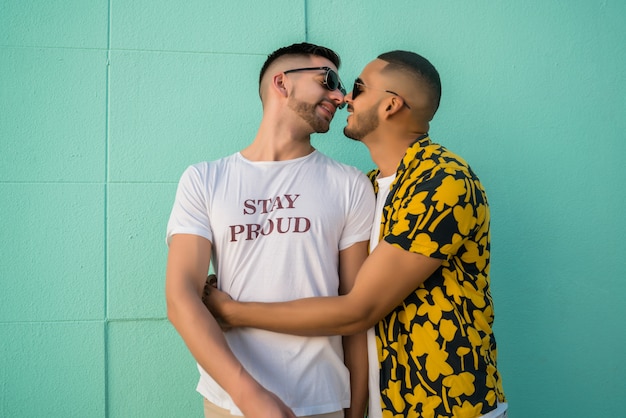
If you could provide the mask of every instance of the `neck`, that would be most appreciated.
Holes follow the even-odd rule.
[[[246,158],[253,161],[276,161],[289,160],[302,157],[311,153],[315,150],[310,141],[310,133],[302,129],[302,127],[290,121],[271,119],[264,116],[253,142],[247,147],[240,152]]]
[[[417,136],[410,139],[408,137],[400,138],[392,135],[378,136],[371,135],[370,137],[363,139],[363,143],[368,147],[372,160],[380,172],[380,177],[387,177],[396,173],[397,169],[407,150],[414,141]]]

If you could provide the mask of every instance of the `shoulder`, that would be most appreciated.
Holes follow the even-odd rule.
[[[313,156],[316,163],[327,168],[331,172],[341,173],[345,176],[349,176],[351,178],[357,178],[365,176],[359,169],[353,166],[343,163],[332,158],[324,154],[319,151],[316,151],[314,156]]]
[[[221,170],[226,168],[238,159],[238,154],[234,154],[229,156],[215,160],[198,162],[188,166],[183,173],[183,177],[188,176],[202,178],[206,177],[217,171]]]

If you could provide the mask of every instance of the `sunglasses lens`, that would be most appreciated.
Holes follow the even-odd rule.
[[[356,81],[355,81],[353,86],[352,93],[352,99],[356,99],[359,94],[360,96],[361,91],[360,84]]]
[[[326,73],[324,82],[327,89],[331,91],[338,89],[345,97],[346,93],[345,88],[341,84],[338,74],[331,69],[328,69]],[[338,106],[339,109],[343,109],[345,106],[345,101]]]
[[[339,85],[339,79],[337,73],[330,69],[327,71],[326,78],[326,84],[329,90],[333,91],[337,89]]]

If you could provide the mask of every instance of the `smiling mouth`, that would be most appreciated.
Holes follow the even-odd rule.
[[[323,111],[327,113],[330,119],[332,119],[334,116],[334,112],[330,109],[329,109],[328,105],[319,105],[320,108],[324,110]]]

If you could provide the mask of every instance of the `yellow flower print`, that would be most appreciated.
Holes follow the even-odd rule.
[[[472,418],[480,416],[482,408],[482,402],[477,404],[478,405],[473,405],[467,401],[464,401],[462,406],[453,406],[452,411],[454,417],[459,418]]]
[[[497,370],[492,364],[488,364],[487,369],[486,386],[490,388],[494,388],[495,390],[496,384],[496,380],[495,374]]]
[[[469,353],[473,353],[472,359],[473,357],[474,361],[474,368],[477,368],[476,364],[478,360],[478,356],[476,350],[472,351],[473,350],[468,347],[467,347],[462,346],[457,348],[456,353],[459,358],[460,358],[461,362],[460,370],[464,370],[466,369],[465,364],[466,360],[465,358]]]
[[[441,375],[446,376],[452,374],[454,370],[451,367],[447,362],[449,354],[439,346],[436,340],[438,333],[433,327],[432,323],[427,322],[422,326],[414,324],[412,332],[413,340],[419,343],[414,344],[410,355],[414,358],[420,357],[426,354],[426,358],[425,369],[428,375],[428,379],[433,382]]]
[[[389,381],[387,389],[383,390],[383,394],[391,401],[394,411],[403,411],[405,408],[405,401],[401,395],[402,391],[401,381]]]
[[[439,396],[428,396],[428,394],[421,386],[417,386],[414,390],[412,394],[407,394],[406,399],[412,407],[407,417],[428,418],[435,418],[435,409],[443,402]],[[421,408],[416,408],[417,405],[421,405]],[[421,412],[417,410],[421,410]]]
[[[477,330],[472,327],[467,329],[468,339],[473,348],[472,352],[473,356],[474,364],[474,368],[478,368],[478,352],[482,350],[483,341],[480,335]]]
[[[475,393],[475,388],[474,383],[475,379],[474,375],[468,372],[461,372],[460,374],[448,376],[443,379],[443,385],[449,388],[448,394],[451,398],[455,398],[464,395],[469,396]]]
[[[471,327],[467,329],[468,337],[468,338],[470,342],[473,347],[480,347],[482,344],[482,339],[478,332],[473,328]]]
[[[436,330],[434,330],[432,323],[426,322],[423,326],[416,324],[413,325],[412,335],[417,343],[413,345],[412,354],[416,357],[420,357],[427,353],[435,350],[439,348],[436,342],[438,334]]]
[[[497,401],[497,396],[494,390],[489,390],[491,391],[488,391],[485,397],[485,399],[488,405],[493,406],[494,406]]]
[[[439,325],[439,331],[444,340],[448,342],[452,341],[457,332],[458,328],[452,320],[442,319]]]
[[[410,332],[411,323],[415,316],[417,312],[417,306],[414,304],[409,304],[404,307],[404,310],[398,313],[398,321],[404,324],[406,330]]]
[[[407,217],[403,217],[399,219],[398,219],[394,226],[394,234],[396,235],[400,235],[408,231],[409,231],[410,227],[409,220]],[[395,207],[393,213],[397,214],[399,209]],[[400,202],[397,202],[398,207],[400,204]],[[394,203],[394,206],[396,206],[396,203]]]
[[[439,146],[433,145],[432,144],[422,148],[422,154],[420,159],[423,161],[434,161],[429,158],[436,152],[439,152],[441,148]],[[408,149],[411,151],[412,147]]]
[[[482,289],[476,289],[474,282],[464,281],[463,286],[465,293],[465,297],[471,300],[475,307],[480,308],[485,307],[486,303]]]
[[[475,280],[471,281],[474,283],[475,287],[479,292],[484,293],[485,290],[488,286],[488,276],[484,274],[477,274]]]
[[[487,221],[481,221],[479,216],[477,223],[480,223],[480,227],[477,229],[475,241],[480,242],[483,246],[488,242],[490,238],[489,233],[489,222]]]
[[[402,159],[405,161],[410,161],[414,160],[418,152],[419,152],[423,149],[426,149],[419,146],[412,146],[407,149],[405,157]]]
[[[482,330],[484,333],[489,334],[492,332],[490,323],[492,325],[494,320],[493,315],[493,310],[491,306],[488,306],[483,310],[478,309],[473,311],[474,325],[477,329]]]
[[[429,171],[437,165],[435,161],[431,160],[421,160],[419,164],[419,168],[421,173],[424,173]]]
[[[465,237],[459,234],[454,233],[452,239],[452,243],[441,246],[441,253],[451,256],[456,254],[461,246],[465,241]]]
[[[476,208],[476,216],[478,221],[481,222],[481,228],[487,229],[489,228],[485,228],[485,225],[488,225],[490,220],[489,217],[489,211],[487,210],[487,206],[484,204],[479,204]]]
[[[462,357],[466,355],[472,351],[467,347],[458,347],[456,351],[457,356]]]
[[[427,354],[426,359],[426,368],[428,379],[433,382],[441,376],[445,376],[450,375],[454,371],[450,365],[447,362],[449,355],[447,352],[439,347],[438,346],[436,350],[432,350]]]
[[[418,290],[417,295],[421,302],[422,302],[417,310],[417,314],[421,316],[428,315],[429,321],[437,323],[441,320],[442,312],[448,312],[452,310],[453,306],[449,300],[445,297],[441,288],[437,287],[430,291],[423,289]]]
[[[426,213],[427,209],[424,202],[427,197],[429,192],[425,191],[423,192],[419,192],[413,195],[408,206],[410,208],[409,213],[415,215]]]
[[[411,245],[410,251],[424,255],[428,257],[435,252],[438,248],[438,243],[431,240],[429,235],[424,233],[419,233],[412,242]]]
[[[461,179],[457,180],[452,176],[447,176],[436,190],[432,197],[433,202],[437,202],[436,209],[438,211],[442,211],[447,206],[452,207],[458,204],[460,197],[466,194],[465,182]]]
[[[461,273],[454,269],[443,269],[442,274],[446,279],[444,282],[445,294],[450,298],[452,298],[457,305],[461,305],[461,298],[464,298],[465,293],[459,283],[462,280]]]
[[[474,210],[471,204],[467,204],[465,207],[459,206],[455,206],[453,210],[453,214],[458,226],[459,231],[463,236],[467,236],[469,233],[475,226],[477,222],[476,218],[474,216]]]
[[[388,316],[386,321],[388,324],[387,330],[388,334],[386,338],[386,341],[391,342],[395,341],[394,334],[395,323],[397,320],[397,312],[394,311]],[[380,335],[384,335],[385,329],[386,328],[381,326],[379,329],[380,333]]]
[[[474,242],[469,241],[465,243],[466,252],[460,257],[464,262],[469,264],[474,263],[479,270],[483,270],[485,267],[488,255],[486,251],[481,254],[478,244]]]

